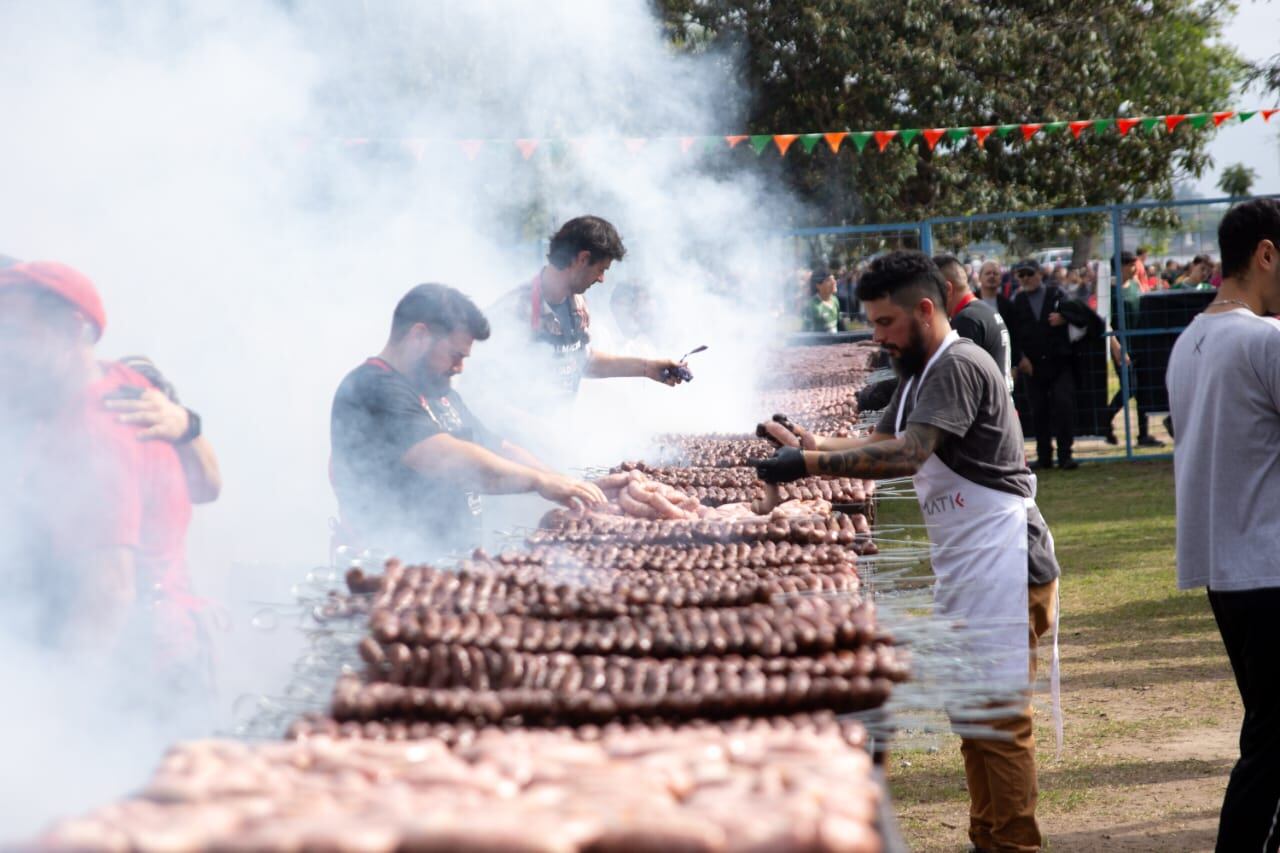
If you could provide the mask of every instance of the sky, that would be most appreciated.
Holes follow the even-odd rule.
[[[1280,115],[1275,115],[1269,124],[1263,123],[1258,115],[1247,123],[1224,126],[1208,148],[1214,163],[1194,185],[1199,195],[1207,197],[1222,195],[1216,185],[1221,172],[1225,167],[1241,162],[1257,171],[1258,176],[1253,188],[1254,193],[1280,193]],[[1280,51],[1275,35],[1280,19],[1280,5],[1268,0],[1240,0],[1237,16],[1224,29],[1224,40],[1235,47],[1244,58],[1251,61],[1264,60]],[[1233,103],[1222,106],[1249,109],[1274,107],[1280,99],[1274,92],[1265,94],[1254,91],[1239,94]]]

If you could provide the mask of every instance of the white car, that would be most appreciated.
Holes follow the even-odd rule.
[[[1071,247],[1057,247],[1044,249],[1032,253],[1031,258],[1042,266],[1046,265],[1067,264],[1072,260],[1073,250]]]

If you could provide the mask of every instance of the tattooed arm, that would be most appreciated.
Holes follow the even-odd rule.
[[[811,451],[804,454],[806,471],[811,475],[873,479],[884,479],[914,475],[945,438],[945,434],[941,429],[927,424],[910,423],[901,438],[888,438],[850,449],[832,452]]]

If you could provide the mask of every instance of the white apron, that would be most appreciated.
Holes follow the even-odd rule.
[[[931,561],[936,580],[934,595],[936,613],[961,623],[961,643],[982,681],[977,692],[990,700],[1016,701],[1014,695],[1029,690],[1028,537],[1027,510],[1034,500],[976,484],[956,474],[933,453],[913,478],[930,541]],[[899,437],[903,434],[903,412],[912,390],[925,379],[934,362],[959,336],[952,330],[918,376],[904,383],[894,430]]]

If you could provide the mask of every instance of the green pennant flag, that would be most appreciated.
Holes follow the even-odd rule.
[[[971,128],[967,127],[947,128],[946,137],[949,141],[959,141],[969,136],[971,132]]]
[[[1238,116],[1241,123],[1247,121],[1255,115],[1257,111],[1245,111],[1243,112],[1239,112]]]
[[[1093,130],[1098,134],[1102,134],[1111,128],[1114,124],[1114,119],[1102,119],[1093,122]]]
[[[570,150],[568,143],[564,140],[556,138],[548,141],[548,148],[551,156],[556,159],[563,159],[569,154]]]
[[[1198,114],[1188,115],[1187,120],[1191,125],[1197,129],[1203,128],[1211,120],[1212,116],[1210,113],[1202,113]]]
[[[823,135],[820,133],[803,134],[799,140],[802,147],[806,154],[812,154],[814,148],[819,141],[821,141]]]
[[[1058,121],[1044,124],[1041,129],[1041,133],[1050,134],[1060,132],[1068,126],[1068,122],[1064,121]]]
[[[1163,117],[1147,117],[1140,120],[1140,125],[1144,131],[1150,132],[1155,127],[1163,122]]]
[[[996,128],[995,132],[996,136],[1003,138],[1007,136],[1020,128],[1020,125],[1014,124],[1010,124],[1006,125],[1001,125]]]
[[[749,140],[752,147],[757,155],[762,154],[764,149],[772,143],[772,135],[763,134],[761,135],[752,135]]]
[[[707,136],[701,138],[703,148],[705,152],[717,151],[723,147],[725,143],[723,136]]]
[[[899,132],[898,136],[901,140],[904,147],[909,148],[913,140],[920,135],[920,129],[904,129]]]
[[[862,153],[867,143],[872,137],[872,132],[853,132],[848,136],[853,142],[858,152]]]

